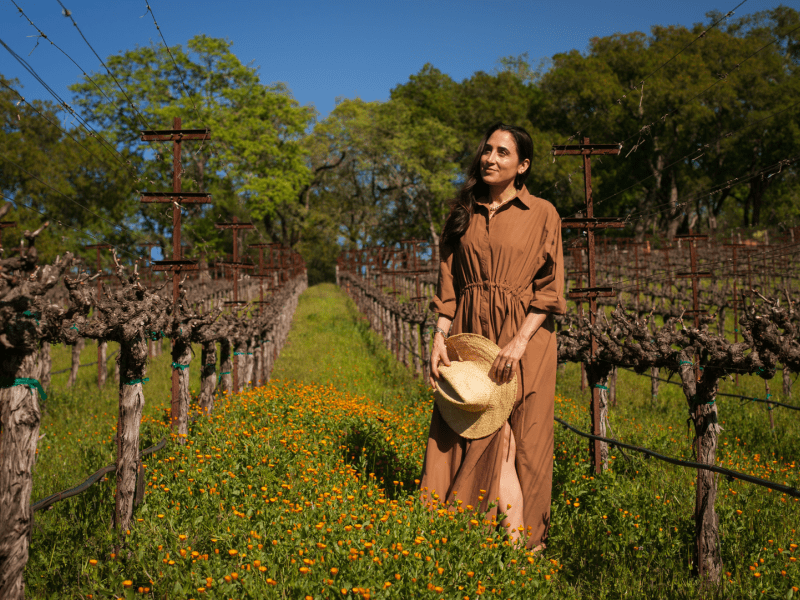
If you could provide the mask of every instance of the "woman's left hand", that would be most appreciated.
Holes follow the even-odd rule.
[[[511,380],[514,373],[518,372],[519,362],[523,355],[527,347],[527,340],[523,339],[517,334],[507,345],[502,348],[492,365],[489,371],[489,378],[499,384],[506,383]]]

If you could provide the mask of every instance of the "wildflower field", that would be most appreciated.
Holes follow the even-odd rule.
[[[166,448],[146,459],[146,499],[135,511],[135,526],[119,538],[111,527],[114,478],[36,515],[25,589],[30,598],[573,598],[696,598],[699,586],[691,571],[694,472],[615,451],[611,470],[597,478],[589,474],[587,442],[556,425],[551,535],[546,552],[535,555],[513,548],[469,506],[431,512],[417,501],[417,487],[432,405],[431,393],[397,365],[350,303],[333,285],[311,287],[301,298],[289,341],[279,360],[270,385],[218,399],[213,416],[196,418],[184,445],[173,439]],[[799,598],[800,503],[789,497],[723,478],[717,503],[726,579],[718,595],[725,598]],[[45,408],[33,499],[73,485],[112,460],[116,401],[113,380],[101,395],[91,389],[92,374],[83,369],[76,390],[62,393],[57,379]],[[797,487],[800,431],[795,414],[775,412],[776,430],[770,430],[764,405],[720,401],[720,464]],[[619,403],[609,418],[616,436],[670,455],[692,457],[680,390],[666,386],[653,404],[647,380],[623,371],[618,384]],[[143,448],[169,434],[162,413],[168,405],[169,356],[167,352],[152,361],[143,426]],[[556,415],[586,430],[588,393],[578,390],[578,366],[569,364],[560,374]],[[743,381],[736,391],[759,395],[758,381]],[[65,349],[56,349],[54,369],[67,360]]]

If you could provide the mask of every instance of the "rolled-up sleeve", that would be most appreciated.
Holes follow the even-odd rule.
[[[544,263],[534,276],[532,284],[533,292],[533,297],[528,307],[555,314],[565,314],[567,309],[566,301],[564,297],[564,268],[560,218],[553,208],[553,216],[547,219],[546,226],[546,234],[543,241],[544,249]]]
[[[441,261],[440,259],[437,293],[434,297],[429,306],[430,310],[448,318],[453,319],[456,312],[457,303],[455,287],[452,271],[454,252],[451,248],[444,247],[441,251]]]

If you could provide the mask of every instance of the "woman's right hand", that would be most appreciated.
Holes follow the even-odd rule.
[[[451,362],[448,356],[445,344],[444,335],[438,332],[434,335],[433,342],[433,346],[430,361],[430,383],[433,389],[436,390],[436,381],[440,376],[438,368],[440,361],[444,365],[449,367]]]

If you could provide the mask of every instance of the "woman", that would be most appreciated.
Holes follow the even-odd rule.
[[[431,354],[431,384],[435,389],[439,363],[450,366],[444,342],[446,334],[477,333],[495,342],[502,349],[490,369],[490,377],[500,384],[517,374],[517,399],[508,421],[494,434],[473,441],[461,437],[448,426],[434,406],[421,483],[423,498],[429,502],[461,503],[489,512],[489,519],[497,515],[497,506],[507,516],[503,523],[515,543],[522,536],[528,548],[543,549],[549,528],[552,475],[554,394],[557,362],[556,340],[551,313],[565,314],[564,285],[560,218],[551,203],[531,195],[523,185],[529,173],[533,150],[531,138],[524,129],[498,124],[488,129],[467,174],[467,180],[453,204],[442,234],[438,291],[430,307],[439,314]]]

